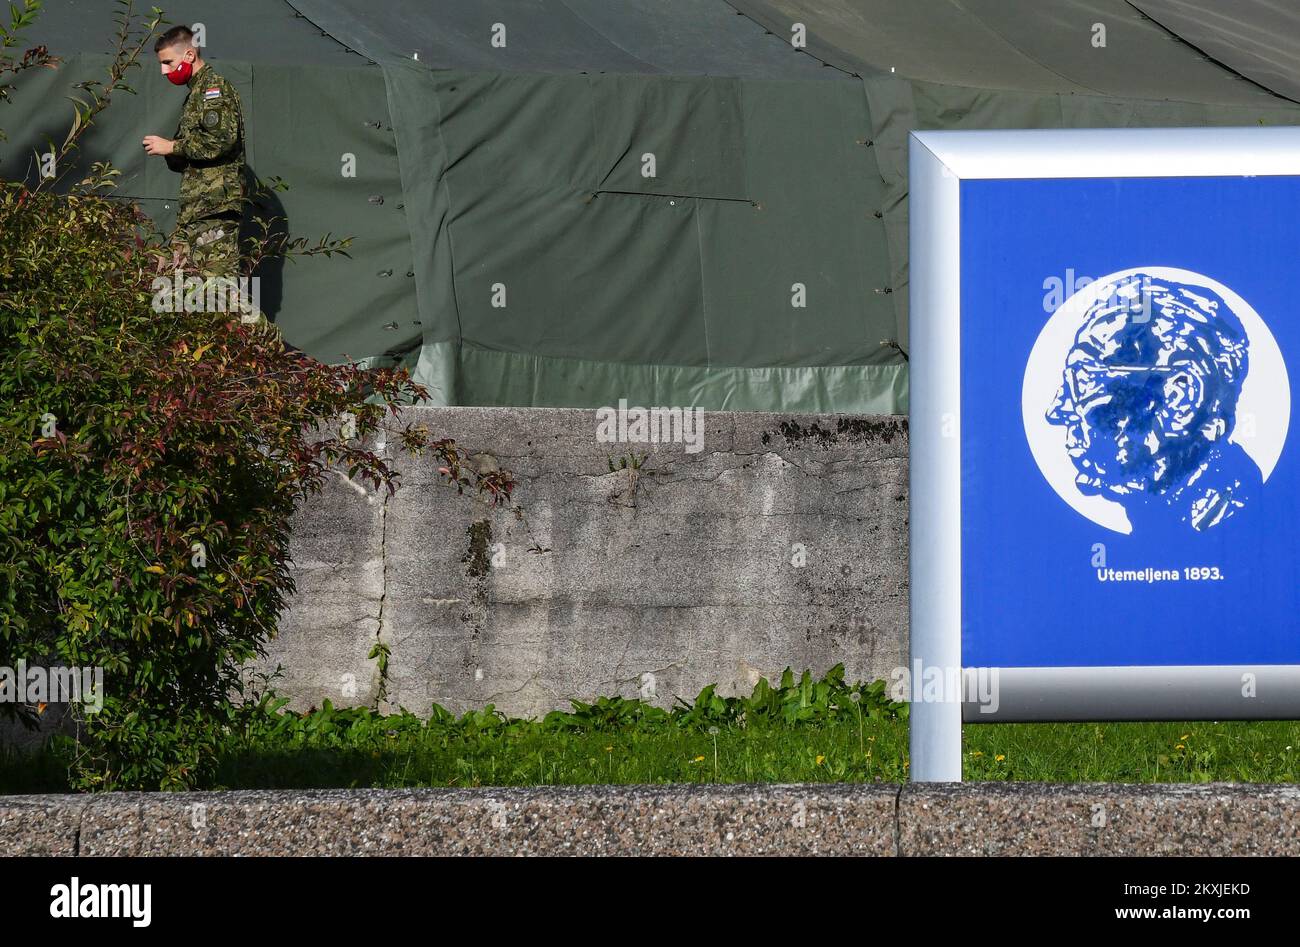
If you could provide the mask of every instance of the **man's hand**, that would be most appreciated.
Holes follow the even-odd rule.
[[[174,146],[174,141],[154,135],[150,135],[145,137],[142,142],[147,154],[155,156],[166,156],[172,154]]]

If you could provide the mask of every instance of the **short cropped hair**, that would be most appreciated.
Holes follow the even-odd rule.
[[[178,25],[169,29],[159,37],[154,46],[154,51],[158,52],[174,46],[181,45],[189,47],[193,46],[194,33],[190,28],[184,25]]]

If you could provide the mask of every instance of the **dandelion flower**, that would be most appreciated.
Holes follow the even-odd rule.
[[[1000,762],[1005,761],[1005,755],[1001,754],[997,754],[994,761]]]
[[[825,760],[825,755],[818,755],[816,758],[816,765],[822,765]]]

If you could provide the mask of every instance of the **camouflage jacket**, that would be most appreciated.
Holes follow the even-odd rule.
[[[180,201],[177,223],[182,225],[223,212],[241,212],[244,195],[244,173],[245,155],[243,118],[238,94],[232,85],[206,64],[189,79],[189,91],[174,140],[174,149],[167,162],[172,169],[181,172]]]

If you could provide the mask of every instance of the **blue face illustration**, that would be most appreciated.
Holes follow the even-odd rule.
[[[1205,287],[1158,280],[1138,272],[1113,283],[1088,310],[1065,364],[1061,384],[1046,419],[1066,429],[1066,448],[1077,471],[1076,485],[1084,495],[1104,495],[1123,504],[1131,517],[1157,508],[1198,530],[1217,524],[1243,505],[1250,477],[1241,475],[1241,449],[1226,442],[1234,427],[1236,407],[1248,366],[1248,340],[1239,320],[1219,295]]]

